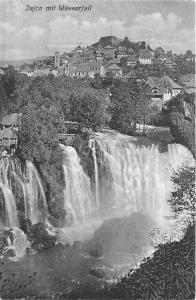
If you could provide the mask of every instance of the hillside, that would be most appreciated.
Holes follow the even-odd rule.
[[[115,47],[122,46],[128,49],[132,49],[136,52],[140,51],[142,49],[148,48],[148,50],[152,51],[151,47],[148,44],[147,46],[145,41],[143,41],[133,42],[129,40],[130,39],[126,36],[125,35],[124,39],[120,39],[114,36],[104,36],[106,37],[101,37],[97,43],[92,44],[92,47],[96,48],[100,47],[104,47],[108,45]]]
[[[99,47],[104,47],[108,45],[115,47],[119,45],[119,43],[123,40],[121,39],[120,39],[114,36],[104,36],[106,37],[101,37],[97,43],[92,44],[92,46],[96,48]]]

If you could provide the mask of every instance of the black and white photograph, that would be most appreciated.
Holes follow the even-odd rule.
[[[0,300],[195,300],[195,94],[196,90],[195,73],[195,0],[0,0]]]

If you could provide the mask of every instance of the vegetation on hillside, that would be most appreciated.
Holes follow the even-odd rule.
[[[147,125],[150,119],[151,108],[150,107],[150,99],[148,96],[148,86],[144,82],[138,83],[135,81],[127,82],[123,82],[117,79],[114,83],[111,89],[111,104],[109,109],[111,116],[111,120],[109,124],[112,128],[126,134],[134,134],[136,130],[136,125],[139,124]]]
[[[182,93],[173,98],[168,102],[166,111],[168,119],[168,123],[172,134],[175,138],[177,142],[186,146],[190,149],[194,156],[195,156],[195,94],[192,94]]]

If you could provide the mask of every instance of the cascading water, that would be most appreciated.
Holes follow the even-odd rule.
[[[102,209],[101,214],[110,214],[114,213],[115,216],[126,215],[136,212],[148,213],[152,216],[160,217],[168,213],[167,199],[171,190],[171,182],[170,177],[171,173],[188,160],[189,161],[193,158],[187,147],[177,144],[169,144],[166,152],[160,153],[158,145],[151,144],[137,146],[138,139],[119,134],[106,134],[100,133],[95,136],[97,147],[97,158],[99,166],[98,168],[99,172],[94,178],[99,178],[100,206]]]
[[[92,152],[93,160],[94,164],[95,176],[95,194],[96,206],[98,205],[100,197],[99,184],[98,166],[97,162],[96,151],[96,141],[94,139],[90,139],[89,142],[89,147],[91,148]]]
[[[104,220],[110,218],[127,216],[139,212],[150,215],[153,218],[160,221],[163,216],[168,215],[169,211],[167,203],[171,189],[171,181],[170,177],[172,172],[188,160],[192,160],[192,155],[186,147],[178,144],[168,144],[166,152],[160,152],[158,145],[146,141],[141,144],[142,138],[131,137],[115,133],[112,134],[98,133],[93,136],[89,142],[89,148],[91,148],[94,163],[95,181],[94,195],[91,191],[90,180],[84,172],[80,164],[80,160],[74,148],[61,145],[64,155],[64,166],[65,182],[66,186],[65,191],[65,209],[72,215],[73,221],[79,224],[85,223],[92,224],[94,219]],[[136,144],[140,141],[140,145]]]
[[[22,171],[19,161],[7,158],[0,159],[0,187],[2,191],[4,200],[5,209],[6,221],[1,223],[8,226],[18,227],[17,210],[17,203],[13,184],[15,183],[18,189],[22,191],[19,201],[24,201],[24,209],[25,217],[29,218],[33,224],[34,224],[42,220],[46,216],[48,211],[47,206],[45,195],[43,189],[37,170],[31,162],[26,161],[25,171]]]
[[[11,187],[11,183],[9,182],[8,175],[9,161],[6,159],[4,159],[0,161],[0,188],[2,191],[4,198],[4,202],[5,208],[4,206],[5,216],[6,222],[8,223],[8,227],[9,226],[17,227],[18,225],[17,212],[16,208],[16,204],[15,200]]]
[[[67,213],[68,217],[68,222],[75,223],[79,224],[85,221],[89,217],[92,210],[93,202],[92,197],[90,180],[83,170],[83,169],[80,163],[80,159],[76,151],[73,147],[69,146],[65,146],[61,144],[61,147],[63,151],[64,157],[64,161],[63,166],[65,179],[64,202],[64,207]]]

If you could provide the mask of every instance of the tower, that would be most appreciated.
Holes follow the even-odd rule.
[[[60,65],[60,56],[59,52],[56,51],[55,54],[55,67],[58,67],[59,69]]]

